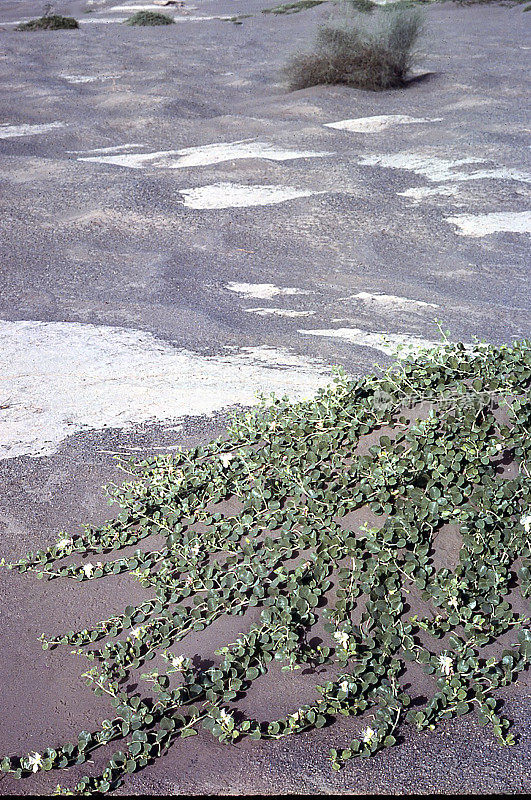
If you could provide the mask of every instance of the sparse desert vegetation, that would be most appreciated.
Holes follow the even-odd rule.
[[[516,681],[531,659],[531,635],[521,601],[530,595],[529,442],[531,354],[528,341],[498,348],[481,345],[471,351],[448,343],[377,376],[348,380],[340,376],[313,401],[292,405],[285,398],[235,420],[227,436],[208,445],[126,466],[134,480],[110,493],[122,510],[117,518],[77,536],[62,534],[57,543],[7,565],[18,573],[33,572],[38,578],[89,581],[129,572],[153,597],[89,628],[41,637],[43,650],[66,646],[92,660],[84,676],[93,692],[107,697],[117,714],[93,731],[81,731],[73,742],[1,760],[1,770],[12,778],[82,764],[107,743],[123,741],[99,775],[86,775],[70,788],[57,787],[56,794],[106,794],[180,741],[205,729],[221,742],[283,738],[329,725],[340,716],[357,718],[350,743],[329,750],[330,769],[338,772],[351,758],[371,756],[394,745],[405,721],[423,732],[475,708],[480,725],[488,726],[501,746],[515,743],[509,720],[500,715],[497,690]],[[237,708],[258,679],[279,681],[275,666],[289,674],[301,669],[314,676],[315,699],[265,722]],[[217,647],[218,664],[207,668],[182,653],[189,635],[207,637],[218,619],[237,615],[245,632]],[[120,554],[155,533],[163,543],[159,549]],[[369,508],[377,522],[360,525],[354,514]],[[138,692],[126,692],[123,684],[140,673]],[[317,669],[333,665],[334,676],[317,678]],[[95,562],[78,560],[106,553],[116,557]],[[446,531],[451,546],[440,549],[439,535]],[[516,467],[512,478],[502,472],[509,460]],[[250,626],[243,615],[261,610]],[[447,531],[458,524],[459,536]],[[512,646],[503,645],[509,631]]]
[[[318,28],[313,48],[309,52],[296,54],[283,70],[292,91],[320,84],[344,84],[352,87],[376,91],[404,86],[415,57],[415,47],[423,26],[423,17],[420,11],[412,8],[387,9],[371,14],[361,12],[350,3],[342,3],[340,13]]]
[[[531,791],[528,764],[531,566],[531,344],[524,286],[528,240],[525,107],[514,99],[524,91],[526,1],[358,0],[66,0],[53,9],[43,0],[0,2],[0,103],[2,285],[0,308],[0,603],[2,714],[0,733],[0,794],[24,796],[180,795],[299,796],[446,794],[510,796]],[[453,333],[438,343],[433,316],[443,316]],[[293,55],[287,77],[293,92],[278,77]]]
[[[377,8],[377,4],[369,0],[345,0],[352,8],[360,12],[365,13],[371,13]]]
[[[269,14],[269,13],[277,15],[284,14],[293,14],[322,4],[326,0],[296,0],[295,2],[287,3],[261,10],[263,14]]]
[[[157,26],[173,24],[174,22],[172,18],[165,14],[151,11],[139,11],[126,20],[125,24],[136,26]]]
[[[79,28],[79,24],[75,18],[54,14],[45,14],[43,16],[18,25],[16,29],[19,31],[31,31],[54,30],[66,30]]]

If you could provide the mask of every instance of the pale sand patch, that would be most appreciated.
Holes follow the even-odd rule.
[[[71,153],[78,154],[82,152],[99,153],[103,154],[108,153],[119,152],[125,150],[142,147],[146,146],[142,144],[129,143],[131,144],[126,144],[93,149],[84,151],[67,151]]]
[[[98,81],[114,80],[120,77],[119,75],[102,75],[98,76],[88,75],[61,75],[60,77],[70,83],[75,84],[81,84],[90,83]]]
[[[127,17],[116,17],[112,18],[101,18],[87,19],[77,20],[81,24],[103,24],[118,23],[122,23],[126,21]]]
[[[228,182],[222,182],[215,184],[192,188],[180,191],[184,198],[183,205],[193,209],[223,209],[230,208],[263,206],[281,203],[296,198],[301,198],[324,193],[310,190],[303,190],[286,186],[262,185],[245,185]]]
[[[431,303],[398,296],[389,295],[381,293],[375,293],[361,292],[353,295],[354,298],[366,303],[395,307],[439,308],[438,304]]]
[[[0,139],[4,139],[18,137],[42,134],[58,128],[66,127],[66,123],[62,122],[51,122],[53,123],[33,124],[23,124],[15,125],[4,123],[0,124]]]
[[[140,4],[138,5],[124,5],[114,6],[106,9],[107,12],[129,12],[150,11],[154,11],[160,13],[164,13],[159,5],[149,4],[144,5]]]
[[[210,415],[215,411],[235,405],[249,406],[257,403],[257,393],[287,395],[293,399],[311,397],[320,387],[330,383],[330,368],[321,361],[300,356],[286,350],[263,346],[232,349],[227,355],[205,356],[177,347],[146,332],[130,329],[65,322],[0,321],[0,372],[2,376],[0,411],[0,459],[26,455],[39,456],[52,454],[67,436],[91,429],[116,428],[129,429],[136,424],[151,422],[178,424],[184,416]]]
[[[303,158],[312,158],[333,155],[329,152],[305,151],[291,150],[280,148],[265,142],[256,142],[245,140],[231,142],[225,142],[173,150],[103,156],[87,156],[77,159],[81,161],[96,162],[139,169],[148,166],[152,166],[160,168],[173,169],[211,165],[233,160],[259,158],[276,161],[282,161]]]
[[[260,307],[258,308],[249,308],[244,310],[248,313],[254,313],[261,316],[266,316],[270,315],[290,318],[299,317],[307,317],[315,314],[315,311],[300,311],[288,309],[276,308],[266,308]]]
[[[364,331],[358,328],[339,328],[337,329],[321,329],[313,330],[307,329],[297,330],[300,334],[337,338],[345,340],[356,345],[373,348],[389,355],[398,355],[405,357],[437,345],[439,343],[407,334],[393,334]],[[404,349],[399,350],[400,346]]]
[[[278,287],[274,284],[268,283],[260,284],[231,282],[224,287],[229,290],[237,293],[246,298],[263,299],[269,300],[276,296],[281,295],[309,294],[309,291],[294,287]]]
[[[59,77],[68,82],[74,84],[82,84],[94,82],[100,79],[98,76],[93,76],[71,75],[60,75]]]
[[[453,223],[459,228],[458,235],[473,237],[480,237],[499,232],[524,233],[531,233],[531,212],[523,211],[525,212],[495,212],[477,215],[471,214],[462,214],[444,218],[448,222]]]
[[[105,11],[114,12],[127,12],[152,11],[169,15],[169,12],[179,10],[183,11],[192,10],[196,10],[198,6],[190,6],[186,5],[185,9],[179,9],[175,7],[177,4],[158,2],[160,3],[154,4],[124,5],[110,7]]]
[[[325,124],[325,127],[357,133],[376,133],[396,125],[411,124],[417,124],[442,121],[442,118],[417,118],[406,115],[379,115],[374,116],[350,119]]]
[[[462,168],[476,164],[485,164],[485,159],[469,158],[453,160],[430,157],[408,152],[402,152],[395,154],[380,154],[365,156],[358,160],[358,164],[365,166],[379,166],[387,168],[406,170],[425,177],[432,182],[457,181],[465,181],[485,179],[512,180],[526,182],[531,182],[531,174],[516,169],[503,167],[482,169],[473,171],[467,171]]]
[[[219,20],[226,21],[232,18],[229,16],[193,16],[189,15],[191,16],[174,17],[174,23],[187,22],[194,22],[215,20]]]
[[[403,196],[415,202],[420,202],[425,199],[433,196],[456,197],[459,195],[459,186],[450,184],[432,187],[428,186],[412,187],[402,192],[396,193],[400,196]]]

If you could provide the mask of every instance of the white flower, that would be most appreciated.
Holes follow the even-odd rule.
[[[220,718],[219,718],[222,724],[226,725],[230,724],[233,720],[232,715],[228,713],[225,709],[222,709],[220,713]]]
[[[143,632],[144,632],[145,628],[142,626],[136,628],[131,631],[131,637],[137,639],[141,638]]]
[[[300,711],[298,711],[294,713],[290,715],[289,715],[288,719],[291,721],[296,722],[299,720],[300,715]]]
[[[183,655],[172,658],[171,663],[174,668],[178,670],[182,670],[187,660]]]
[[[220,460],[222,463],[224,468],[228,467],[230,462],[235,456],[235,454],[231,453],[223,453],[219,455]]]
[[[64,537],[60,539],[59,539],[56,544],[56,548],[61,550],[69,547],[74,544],[73,543],[73,538],[69,537]]]
[[[362,731],[362,741],[367,744],[370,744],[373,740],[375,736],[375,732],[372,728],[368,727]]]
[[[30,769],[35,773],[42,767],[43,763],[42,757],[39,753],[35,752],[27,757],[27,762]]]
[[[453,660],[447,655],[439,655],[439,661],[440,667],[443,673],[448,676],[453,673]]]
[[[94,572],[95,568],[93,564],[89,562],[89,563],[85,564],[82,569],[86,577],[89,579],[91,578]]]
[[[451,597],[450,597],[448,601],[448,605],[453,607],[453,608],[457,610],[459,605],[459,602],[457,597],[453,596]]]
[[[200,543],[197,541],[194,545],[190,547],[190,552],[195,556],[197,556],[199,554],[200,548]]]
[[[343,680],[339,685],[340,690],[346,693],[348,693],[350,686],[348,681],[347,680]]]
[[[526,515],[521,518],[520,521],[526,533],[530,533],[531,531],[531,515]]]
[[[333,635],[336,640],[345,650],[348,645],[349,639],[349,635],[344,631],[336,631]]]

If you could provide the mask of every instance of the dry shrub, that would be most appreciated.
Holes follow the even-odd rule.
[[[312,52],[296,54],[283,70],[290,88],[294,90],[321,84],[341,84],[374,91],[404,86],[409,72],[414,62],[414,47],[422,30],[423,18],[417,9],[383,9],[370,15],[357,13],[351,6],[344,6],[343,16],[322,25],[318,30]]]
[[[20,23],[15,30],[22,31],[30,31],[71,29],[75,29],[79,28],[79,24],[74,18],[58,15],[45,14],[45,15],[39,18],[31,20],[24,23]]]
[[[127,25],[140,26],[156,26],[173,24],[174,22],[173,18],[162,13],[149,11],[140,11],[134,14],[125,21]]]

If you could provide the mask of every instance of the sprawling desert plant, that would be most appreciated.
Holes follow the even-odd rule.
[[[300,89],[321,84],[342,84],[374,91],[404,86],[414,60],[414,48],[422,29],[422,14],[416,9],[382,9],[370,15],[359,11],[350,3],[342,3],[340,13],[319,27],[313,47],[309,52],[296,54],[287,65],[284,71],[291,89]]]
[[[530,430],[531,342],[518,342],[511,346],[445,344],[378,374],[350,379],[340,376],[312,401],[294,404],[280,398],[234,420],[225,439],[127,466],[134,480],[109,492],[122,511],[105,525],[61,534],[57,542],[6,565],[12,570],[51,580],[91,581],[127,573],[149,591],[150,597],[85,629],[40,638],[44,649],[66,646],[90,661],[84,676],[95,694],[107,697],[113,717],[66,743],[54,738],[45,750],[0,758],[0,770],[12,779],[92,761],[93,752],[115,741],[117,748],[100,774],[87,775],[69,788],[58,786],[56,795],[101,795],[118,787],[129,776],[203,728],[225,744],[242,739],[278,739],[321,728],[343,715],[350,718],[351,741],[329,751],[330,768],[338,770],[353,758],[370,756],[397,743],[398,731],[407,722],[424,732],[474,709],[502,746],[515,743],[509,721],[500,714],[497,692],[522,678],[531,661],[531,637],[527,601],[531,594],[531,531]],[[287,672],[303,668],[315,689],[311,702],[265,721],[238,707],[255,680],[273,671],[279,661]],[[205,632],[217,619],[240,615],[241,634],[215,651],[215,665],[207,668],[182,654],[189,636]],[[456,532],[452,558],[438,556],[450,525]],[[353,522],[353,512],[373,513],[376,526]],[[419,696],[418,673],[426,675],[427,697]],[[163,541],[154,548],[145,544],[154,533]],[[328,667],[328,678],[318,678],[315,667]],[[122,551],[145,540],[143,550]],[[255,610],[255,622],[242,615]]]

